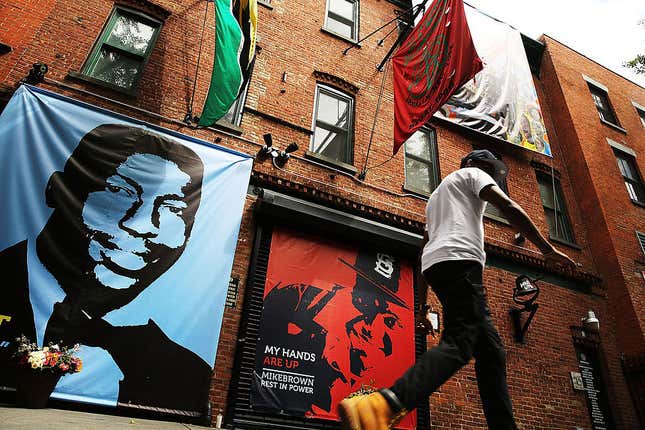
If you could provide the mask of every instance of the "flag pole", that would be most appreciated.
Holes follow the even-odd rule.
[[[399,44],[409,35],[411,29],[407,29],[409,30],[401,33],[386,55],[376,68],[379,72],[383,71],[383,67]],[[419,4],[417,9],[414,13],[412,17],[412,29],[414,26],[414,22],[419,14],[421,10],[425,10],[425,6],[428,0],[424,0],[423,3]]]
[[[354,43],[348,47],[343,51],[343,55],[347,55],[348,51],[355,47],[360,46],[360,43],[372,36],[376,33],[389,25],[400,18],[400,16],[412,11],[413,9],[422,6],[418,5],[410,8],[404,11],[399,15],[394,18],[364,37]]]
[[[206,0],[206,5],[203,22],[201,36],[199,45],[197,62],[194,80],[193,83],[193,89],[189,105],[188,111],[184,118],[183,122],[189,125],[194,121],[198,123],[199,119],[193,116],[193,106],[194,98],[196,90],[196,86],[198,77],[198,72],[200,64],[201,59],[202,45],[203,43],[205,26],[207,18],[209,4],[212,0]]]

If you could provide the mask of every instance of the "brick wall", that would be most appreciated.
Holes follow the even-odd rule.
[[[588,215],[590,242],[597,255],[597,265],[608,285],[613,312],[620,317],[617,321],[617,329],[623,334],[619,342],[622,350],[627,353],[643,353],[645,321],[645,308],[644,281],[639,272],[645,268],[645,259],[636,238],[635,231],[643,228],[645,221],[645,209],[630,202],[614,153],[607,142],[609,138],[630,148],[637,153],[636,159],[641,173],[645,167],[645,161],[642,155],[645,148],[645,130],[632,103],[645,101],[645,90],[605,69],[552,39],[547,38],[547,58],[543,75],[558,101],[558,119],[565,127],[566,138],[563,142],[567,151],[566,156],[567,162],[577,182],[582,210]],[[608,95],[623,132],[601,123],[581,72],[609,88]]]
[[[33,62],[42,61],[50,66],[49,78],[55,81],[42,85],[54,91],[210,141],[219,136],[221,145],[254,155],[258,151],[263,133],[272,133],[276,148],[295,141],[300,148],[282,170],[275,167],[268,160],[254,164],[254,177],[257,183],[419,233],[418,223],[424,220],[425,199],[404,193],[404,160],[402,151],[391,160],[393,105],[391,70],[386,76],[384,93],[373,135],[372,130],[383,74],[374,69],[392,44],[395,33],[379,48],[376,37],[343,55],[350,43],[323,31],[325,1],[295,2],[272,0],[272,9],[259,5],[258,53],[239,136],[218,130],[189,128],[180,122],[189,107],[206,2],[150,1],[129,0],[122,3],[139,10],[164,11],[168,14],[135,96],[127,96],[102,87],[70,78],[69,71],[80,71],[115,3],[108,0],[80,2],[61,0],[54,2],[11,2],[12,8],[24,7],[11,20],[0,14],[0,35],[11,34],[33,18],[38,31],[22,33],[13,53],[0,57],[0,80],[10,86],[26,75]],[[642,266],[632,226],[643,225],[643,209],[629,204],[616,190],[624,190],[613,156],[604,142],[604,134],[641,152],[645,133],[628,99],[645,105],[643,90],[623,81],[550,39],[541,77],[535,81],[554,155],[550,158],[483,139],[432,119],[437,134],[441,177],[458,168],[459,160],[476,145],[489,147],[501,153],[509,167],[508,194],[520,203],[545,235],[548,230],[531,160],[554,168],[559,175],[578,248],[558,246],[582,264],[580,271],[603,274],[598,294],[585,294],[545,283],[539,309],[524,345],[514,343],[509,314],[515,275],[500,269],[488,269],[485,278],[494,318],[508,352],[509,383],[519,424],[524,429],[591,427],[584,394],[572,391],[568,373],[578,368],[569,326],[578,324],[588,309],[593,309],[601,319],[604,354],[608,369],[613,411],[622,429],[634,428],[635,418],[620,369],[619,353],[634,348],[642,338],[643,314],[642,279],[633,276]],[[315,164],[305,158],[312,127],[317,70],[358,87],[355,98],[354,165],[360,172],[364,166],[368,143],[373,140],[367,166],[383,165],[369,170],[365,180]],[[232,275],[241,278],[237,309],[225,309],[210,395],[214,414],[226,407],[255,228],[253,209],[255,197],[247,197]],[[485,428],[472,363],[430,398],[433,428]],[[608,85],[621,123],[630,133],[625,136],[599,126],[595,108],[575,70],[589,70],[586,74]],[[532,244],[517,245],[513,239],[515,231],[505,224],[486,219],[487,242],[513,252],[517,259],[540,257]],[[193,113],[199,112],[208,88],[213,48],[213,7],[210,3]],[[395,5],[383,0],[363,0],[360,9],[360,35],[366,35],[394,16]],[[433,294],[429,300],[440,310]],[[603,295],[606,287],[610,302]]]

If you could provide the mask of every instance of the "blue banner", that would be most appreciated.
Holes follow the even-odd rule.
[[[218,343],[225,301],[252,164],[250,157],[169,130],[163,129],[37,88],[24,86],[18,89],[0,117],[0,192],[5,204],[0,216],[0,268],[2,275],[0,309],[0,387],[15,387],[15,373],[10,356],[17,336],[25,334],[42,345],[50,343],[81,344],[82,372],[65,375],[54,389],[54,398],[106,405],[129,404],[201,413],[205,406]]]

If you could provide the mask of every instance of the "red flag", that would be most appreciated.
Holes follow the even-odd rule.
[[[392,58],[394,78],[394,155],[407,139],[418,129],[425,124],[456,90],[471,79],[483,66],[473,44],[466,19],[462,0],[435,0],[425,13],[422,19],[402,44]]]

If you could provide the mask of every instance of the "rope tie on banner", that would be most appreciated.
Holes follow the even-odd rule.
[[[192,94],[190,99],[188,111],[183,120],[188,126],[193,122],[197,123],[199,121],[199,117],[193,116],[193,104],[195,95],[199,69],[200,65],[205,26],[207,18],[209,5],[210,1],[207,0],[205,10],[202,27],[200,40],[199,45],[197,62],[195,74],[193,82],[193,87]]]

